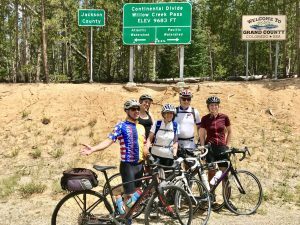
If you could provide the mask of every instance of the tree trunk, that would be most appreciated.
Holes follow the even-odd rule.
[[[299,79],[300,77],[300,36],[299,38],[300,34],[300,9],[299,0],[297,0],[296,3],[296,23],[297,25],[295,29],[297,30],[295,30],[296,36],[296,55],[297,69],[297,74]]]
[[[41,16],[42,34],[42,48],[43,64],[45,80],[44,82],[47,83],[49,83],[49,73],[48,66],[47,49],[47,41],[46,36],[45,19],[45,1],[47,0],[41,0]]]
[[[36,82],[40,82],[41,67],[42,55],[42,51],[41,46],[39,46],[37,58],[36,73],[35,83]]]
[[[18,42],[19,38],[18,24],[19,16],[18,10],[19,4],[19,0],[15,0],[15,53],[14,51],[15,55],[14,67],[13,74],[13,82],[16,83],[18,79],[19,73],[19,46]]]

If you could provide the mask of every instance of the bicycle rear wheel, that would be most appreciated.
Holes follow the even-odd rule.
[[[260,183],[258,179],[255,175],[248,171],[240,170],[235,173],[231,174],[228,180],[225,185],[225,188],[223,192],[225,202],[229,210],[236,214],[241,215],[249,215],[255,213],[257,209],[260,205],[262,200],[262,188]]]
[[[148,203],[145,210],[145,225],[153,224],[160,225],[158,224],[186,225],[190,225],[192,220],[193,215],[193,211],[192,204],[190,198],[186,192],[182,188],[175,186],[171,185],[167,186],[161,188],[162,192],[161,194],[155,193],[153,194]]]
[[[191,199],[193,207],[193,219],[192,224],[203,225],[207,224],[211,211],[211,206],[210,195],[207,189],[204,184],[200,181],[196,179],[193,179],[189,181],[189,187],[191,191]],[[187,193],[189,193],[188,190]]]
[[[111,206],[106,199],[100,194],[94,191],[90,190],[80,191],[72,192],[68,194],[62,199],[60,201],[55,208],[51,220],[51,225],[86,225],[91,224],[106,225],[115,224],[110,220],[110,216],[113,212]]]

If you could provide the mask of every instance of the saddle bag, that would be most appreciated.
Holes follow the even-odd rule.
[[[80,168],[73,168],[63,172],[63,175],[61,179],[61,186],[63,190],[72,191],[77,191],[91,189],[97,186],[98,185],[97,174],[91,170],[90,169]]]

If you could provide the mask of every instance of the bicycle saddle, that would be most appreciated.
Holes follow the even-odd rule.
[[[93,168],[97,170],[102,172],[103,171],[110,169],[115,169],[118,167],[114,166],[102,166],[94,165]]]

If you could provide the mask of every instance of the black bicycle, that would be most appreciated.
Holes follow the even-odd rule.
[[[219,179],[216,180],[214,185],[212,185],[210,192],[212,197],[212,201],[218,203],[213,207],[217,211],[221,209],[225,206],[232,212],[238,215],[249,215],[255,213],[259,206],[261,205],[263,192],[261,184],[258,178],[252,173],[248,171],[244,170],[237,170],[233,165],[231,158],[237,154],[242,154],[242,157],[238,160],[241,161],[246,158],[246,154],[250,155],[249,149],[246,147],[242,149],[232,148],[223,153],[229,155],[227,160],[214,161],[216,162],[206,164],[202,164],[202,170],[213,169],[218,170],[218,164],[223,163],[227,163],[227,168],[222,174]],[[222,189],[222,197],[218,196],[220,193]],[[219,185],[223,182],[221,181],[225,181],[223,185]]]
[[[145,214],[144,222],[146,225],[151,224],[157,224],[162,222],[165,224],[170,224],[191,225],[193,210],[191,201],[187,193],[181,188],[174,185],[162,185],[159,178],[158,172],[155,172],[151,175],[127,183],[135,182],[139,180],[149,180],[150,182],[143,191],[140,197],[125,215],[120,215],[118,212],[116,203],[113,196],[114,190],[119,188],[124,184],[120,184],[113,188],[111,188],[106,170],[117,168],[112,166],[95,166],[93,168],[103,173],[108,184],[109,195],[108,195],[104,196],[100,193],[92,190],[87,190],[71,192],[61,199],[56,206],[52,215],[51,225],[102,225],[115,224],[119,225],[128,224],[133,214],[140,206],[142,202],[148,199]],[[110,195],[111,205],[108,199]],[[173,166],[168,169],[175,169]]]

